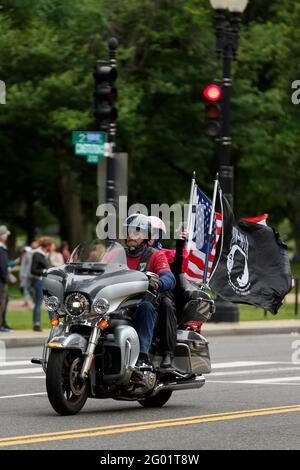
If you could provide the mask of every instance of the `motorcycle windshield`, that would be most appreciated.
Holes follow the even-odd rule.
[[[123,265],[127,267],[127,263],[126,254],[124,249],[122,245],[118,243],[113,241],[108,241],[94,240],[90,242],[85,242],[80,244],[75,248],[70,257],[67,263],[77,264],[88,263],[92,263],[104,265],[108,265],[113,267],[114,265],[118,266]]]

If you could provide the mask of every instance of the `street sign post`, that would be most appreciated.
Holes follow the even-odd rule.
[[[104,156],[104,144],[92,144],[82,143],[78,143],[76,144],[75,145],[75,154],[78,155],[93,155]]]
[[[80,143],[84,144],[84,143],[88,144],[93,143],[101,145],[104,145],[106,138],[106,134],[105,132],[97,131],[73,131],[72,134],[72,142],[74,145]]]
[[[95,163],[97,164],[101,158],[102,157],[100,157],[97,155],[87,155],[87,163]]]

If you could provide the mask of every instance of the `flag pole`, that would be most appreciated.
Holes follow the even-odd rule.
[[[188,214],[187,225],[188,240],[187,245],[187,250],[189,253],[191,243],[193,236],[193,222],[192,224],[193,214],[194,195],[196,184],[196,173],[197,172],[193,171],[191,185]]]
[[[216,263],[215,264],[214,269],[210,276],[209,282],[210,282],[216,270],[220,260],[223,248],[224,236],[224,231],[222,227],[221,234],[221,245],[219,251],[219,255]],[[221,211],[222,222],[224,219],[223,212],[222,190],[220,186],[221,185],[218,185],[220,201]]]
[[[211,243],[211,238],[213,226],[214,217],[215,213],[216,199],[219,182],[219,173],[217,173],[216,176],[214,183],[214,187],[212,203],[210,218],[209,228],[208,235],[208,241],[206,254],[205,259],[205,264],[203,278],[203,284],[202,282],[201,290],[205,290],[207,283],[207,278],[208,266]]]

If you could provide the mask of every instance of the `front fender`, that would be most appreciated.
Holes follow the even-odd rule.
[[[55,336],[51,338],[51,340],[47,343],[47,347],[51,349],[57,349],[55,348],[66,349],[80,349],[83,353],[86,351],[88,342],[86,338],[85,338],[81,335],[77,333],[73,333],[68,335]]]

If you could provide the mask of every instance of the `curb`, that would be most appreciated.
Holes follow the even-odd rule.
[[[0,344],[4,343],[6,348],[14,348],[29,347],[40,346],[42,347],[47,339],[48,339],[48,335],[44,337],[33,338],[35,337],[17,337],[6,338],[1,336],[0,339]]]
[[[206,338],[224,336],[253,335],[257,335],[280,334],[300,334],[300,326],[271,326],[269,327],[260,327],[262,328],[257,327],[252,329],[246,328],[238,328],[238,327],[214,329],[210,330],[203,329],[202,333]]]

